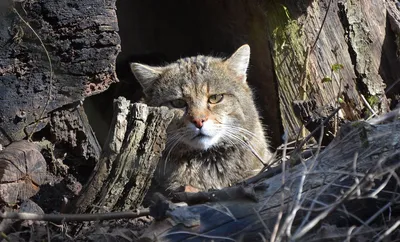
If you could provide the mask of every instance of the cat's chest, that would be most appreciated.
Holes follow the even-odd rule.
[[[189,185],[203,190],[207,188],[219,188],[227,186],[237,181],[242,179],[244,174],[249,168],[247,162],[243,162],[244,154],[241,150],[236,147],[219,149],[208,152],[198,152],[194,151],[182,153],[174,153],[167,162],[162,162],[159,168],[162,171],[160,181],[165,181],[166,185],[171,188],[175,188],[184,185]]]
[[[195,151],[184,153],[178,158],[180,163],[186,163],[185,165],[189,168],[203,167],[207,167],[216,166],[231,162],[236,159],[241,157],[242,152],[239,149],[231,147],[216,149],[205,151]]]

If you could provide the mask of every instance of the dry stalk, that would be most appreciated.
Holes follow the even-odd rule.
[[[319,156],[324,130],[323,124],[322,123],[320,128],[321,130],[320,138],[319,139],[317,152],[314,156],[310,163],[310,165],[308,168],[306,164],[302,163],[304,166],[304,170],[300,178],[300,182],[298,186],[297,192],[294,204],[291,213],[287,217],[280,231],[279,236],[279,242],[282,238],[284,232],[289,237],[291,237],[291,230],[293,223],[294,220],[298,211],[300,210],[301,206],[301,200],[303,192],[303,188],[305,181],[306,180],[308,171],[315,169],[317,158]]]
[[[181,231],[177,232],[171,232],[164,235],[164,236],[175,235],[184,234],[193,235],[193,236],[205,238],[213,240],[224,240],[233,241],[235,242],[237,240],[228,237],[216,236],[207,235],[203,234],[196,233],[192,232]]]
[[[271,237],[271,242],[273,242],[276,240],[279,229],[279,227],[283,214],[285,196],[283,191],[281,194],[281,209],[277,218]],[[288,135],[285,135],[284,149],[283,150],[282,161],[281,165],[282,169],[282,185],[283,189],[284,189],[286,181],[285,182],[286,166],[286,155],[287,149]]]
[[[326,218],[329,214],[335,210],[347,200],[351,198],[355,193],[356,195],[360,187],[365,187],[369,182],[375,178],[378,178],[376,174],[372,173],[376,170],[382,170],[382,164],[390,157],[384,157],[378,161],[374,168],[373,168],[367,173],[365,175],[359,182],[354,184],[338,199],[333,204],[318,215],[300,230],[293,235],[290,239],[295,240],[299,239],[303,236],[310,230],[316,226],[322,219]],[[367,225],[377,218],[381,214],[393,204],[393,201],[391,201],[388,203],[365,222],[363,224]],[[382,185],[375,189],[377,191],[382,191],[385,186],[389,180],[385,180]],[[354,232],[354,234],[358,234],[362,228],[357,228]],[[391,172],[387,169],[386,169],[386,174]],[[377,193],[374,191],[372,194],[376,195]],[[397,200],[400,196],[397,196],[395,200]],[[396,152],[393,156],[400,152]]]

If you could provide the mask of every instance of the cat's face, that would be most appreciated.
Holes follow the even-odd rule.
[[[249,60],[250,50],[249,45],[245,45],[240,48],[229,58],[225,60],[219,58],[200,56],[182,59],[163,67],[152,67],[135,63],[131,65],[134,74],[141,84],[146,95],[146,100],[149,105],[156,106],[166,106],[175,110],[176,118],[168,129],[168,140],[169,144],[185,143],[194,149],[206,150],[223,142],[240,142],[240,129],[246,128],[246,117],[246,109],[252,100],[251,93],[246,82],[246,72]]]

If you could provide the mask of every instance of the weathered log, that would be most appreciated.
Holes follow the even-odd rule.
[[[324,228],[344,223],[347,228],[355,226],[352,236],[369,236],[375,233],[372,229],[368,227],[369,220],[375,214],[385,217],[379,211],[399,201],[398,180],[396,180],[400,165],[400,121],[387,124],[373,125],[363,122],[356,122],[348,124],[341,129],[338,135],[330,145],[322,152],[309,160],[286,171],[283,178],[281,174],[262,182],[265,189],[254,190],[258,203],[251,199],[235,199],[229,201],[223,196],[220,201],[180,208],[175,208],[176,211],[169,211],[169,214],[180,214],[179,218],[172,216],[168,219],[153,224],[144,236],[148,239],[157,238],[157,241],[201,241],[205,239],[236,240],[242,238],[246,241],[261,241],[265,238],[271,239],[272,234],[280,240],[290,239],[308,241],[317,233],[319,238],[323,240]],[[185,214],[189,217],[200,216],[200,226],[184,227]],[[337,238],[345,238],[348,233],[336,234]],[[282,219],[278,221],[280,212],[284,213]],[[391,216],[399,216],[392,210]],[[279,229],[273,232],[277,222]],[[379,223],[377,217],[374,222]],[[217,196],[212,201],[218,200]]]
[[[287,1],[283,7],[280,1],[269,2],[266,11],[268,30],[272,46],[272,57],[274,65],[274,71],[277,77],[280,107],[284,129],[289,133],[289,137],[296,137],[301,125],[292,108],[293,102],[297,100],[303,101],[314,100],[317,108],[334,109],[340,105],[342,109],[339,114],[340,119],[353,121],[371,116],[372,112],[381,113],[388,111],[389,105],[388,97],[396,104],[396,94],[398,96],[400,72],[400,61],[396,54],[399,50],[397,37],[399,33],[399,12],[393,1],[371,1],[365,0],[347,1],[326,0],[322,1]]]
[[[73,104],[64,106],[62,109],[50,112],[50,131],[51,137],[49,137],[50,141],[60,146],[62,146],[63,150],[67,150],[69,155],[82,158],[79,163],[74,166],[87,166],[92,167],[96,164],[100,157],[101,152],[101,148],[97,140],[96,136],[91,127],[85,112],[83,106],[78,103]],[[87,161],[86,164],[82,161]]]
[[[45,127],[48,122],[48,113],[65,105],[81,101],[86,97],[106,90],[110,84],[117,81],[115,70],[115,59],[120,49],[118,31],[115,1],[111,0],[101,1],[50,1],[44,0],[6,1],[2,0],[0,10],[0,127],[0,144],[6,145],[13,141],[20,140]]]
[[[115,103],[115,111],[112,126],[103,151],[100,160],[90,178],[83,191],[71,207],[70,212],[77,213],[89,212],[93,213],[102,209],[117,211],[132,209],[136,209],[141,203],[151,183],[152,176],[160,158],[165,145],[166,133],[166,129],[174,115],[165,107],[157,108],[138,103],[132,104],[124,98],[119,98]]]

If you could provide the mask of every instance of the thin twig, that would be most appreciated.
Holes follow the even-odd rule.
[[[323,28],[326,22],[327,16],[329,12],[331,6],[332,0],[330,0],[328,4],[327,9],[326,11],[320,27],[316,37],[311,47],[308,47],[306,50],[306,54],[304,64],[304,70],[301,77],[300,78],[300,86],[304,89],[305,84],[304,84],[306,76],[307,76],[308,68],[309,57],[314,50],[316,45],[318,41]],[[305,142],[303,142],[302,141],[301,146],[297,146],[297,145],[300,135],[305,127],[307,125],[303,124],[302,123],[298,134],[296,138],[296,147],[300,147],[300,149],[304,146]],[[306,97],[302,97],[304,101],[305,98]],[[306,91],[304,90],[303,90],[304,92]]]
[[[306,225],[297,233],[290,239],[295,240],[296,240],[300,238],[305,235],[308,231],[315,227],[320,221],[326,217],[332,212],[349,197],[354,193],[358,184],[354,184],[340,199],[333,204],[333,206],[321,213],[312,220]]]
[[[386,94],[395,86],[400,83],[400,78],[398,78],[394,83],[385,90],[385,94]]]
[[[39,123],[39,120],[42,119],[45,112],[50,102],[51,97],[52,93],[53,71],[52,63],[49,52],[48,51],[44,43],[41,38],[37,33],[26,20],[23,19],[23,18],[15,8],[13,8],[13,10],[18,16],[23,23],[30,29],[40,42],[46,54],[49,63],[50,75],[48,90],[48,97],[42,111],[37,119],[34,127],[28,137],[29,141],[31,138],[37,127]]]
[[[388,203],[383,207],[379,210],[364,223],[366,225],[368,225],[373,221],[387,209],[391,206],[392,206],[393,202],[392,201]],[[354,231],[355,234],[359,233],[361,229],[362,229],[364,225],[363,225],[359,227]],[[397,197],[395,200],[396,200],[399,198]]]
[[[373,114],[366,120],[369,120],[375,116],[377,116],[377,114],[372,108],[368,102],[362,94],[360,94],[361,97],[364,103],[371,112]]]
[[[327,209],[323,212],[318,215],[306,225],[305,224],[304,228],[297,233],[290,239],[295,240],[296,240],[300,238],[313,228],[321,221],[337,208],[340,205],[345,201],[351,197],[357,190],[359,186],[363,186],[363,184],[368,183],[369,183],[370,179],[373,179],[374,175],[373,173],[377,168],[382,167],[382,163],[386,161],[389,157],[382,157],[377,163],[361,180],[359,184],[354,184],[343,194],[341,198],[334,202],[331,207]],[[371,222],[374,218],[375,219],[376,214],[367,221]],[[399,152],[395,152],[392,156],[397,154]],[[386,205],[385,208],[390,207],[390,206]]]
[[[149,209],[143,209],[143,210],[120,212],[103,213],[93,214],[42,214],[26,213],[6,212],[0,213],[0,218],[5,219],[28,220],[34,220],[45,221],[58,222],[81,221],[95,221],[102,220],[125,219],[129,219],[136,218],[149,215]]]
[[[285,231],[287,236],[291,238],[291,230],[293,223],[298,211],[300,210],[302,201],[301,200],[303,192],[305,180],[306,180],[308,171],[312,170],[315,168],[317,157],[318,157],[320,152],[320,148],[319,148],[316,154],[313,158],[310,163],[310,165],[308,168],[304,163],[304,169],[303,174],[300,179],[300,182],[298,186],[297,193],[292,211],[285,221],[281,231],[280,236],[282,236],[284,231]],[[318,147],[322,147],[321,146],[322,140],[324,132],[324,127],[322,123],[321,124],[321,132],[319,140]]]
[[[385,114],[381,115],[380,116],[373,119],[368,120],[367,122],[370,124],[375,125],[386,121],[390,121],[395,119],[399,117],[400,117],[400,108],[399,108]]]
[[[362,219],[348,211],[347,211],[345,207],[342,209],[337,209],[337,211],[342,212],[344,216],[349,216],[354,219],[361,224],[362,224],[366,226],[369,226],[363,223],[365,222]],[[329,207],[332,204],[327,204],[320,201],[313,200],[306,198],[306,200],[310,200],[318,204],[318,205],[325,206],[321,209],[313,209],[312,212],[322,211]],[[306,210],[307,212],[307,209],[302,208],[302,210]],[[371,227],[370,229],[372,229]]]
[[[380,236],[377,241],[381,241],[385,239],[384,238],[388,236],[396,229],[400,226],[400,220],[399,220],[395,222],[389,229],[385,231],[385,233]]]
[[[273,242],[276,240],[279,229],[280,222],[282,218],[283,214],[284,204],[285,198],[284,187],[286,182],[285,179],[286,172],[285,168],[286,164],[286,155],[287,149],[286,151],[288,140],[288,135],[286,134],[285,136],[283,153],[282,158],[282,164],[281,162],[282,172],[281,174],[282,178],[282,183],[283,189],[281,195],[281,205],[280,207],[281,209],[277,218],[271,237],[271,242]]]
[[[216,240],[224,240],[235,241],[237,240],[228,237],[216,236],[202,234],[191,232],[181,231],[177,231],[179,232],[171,232],[164,235],[165,236],[174,235],[178,235],[182,234],[191,235],[193,236],[206,238]]]
[[[260,221],[260,222],[263,226],[265,229],[267,234],[270,234],[271,232],[268,227],[265,223],[265,222],[258,211],[254,208],[253,209],[254,211],[257,216],[257,217]]]
[[[313,44],[310,51],[313,51],[316,45],[322,31],[323,27],[325,24],[327,17],[328,14],[331,6],[332,0],[330,0],[328,4],[327,9],[326,11],[322,22],[317,35]]]

